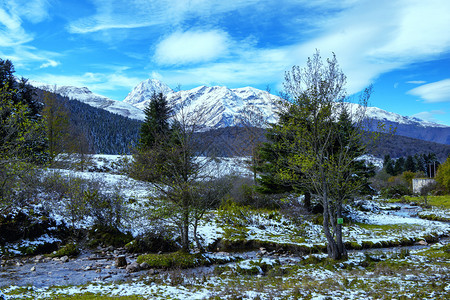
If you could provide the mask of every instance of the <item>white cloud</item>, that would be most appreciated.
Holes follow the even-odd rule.
[[[437,119],[436,120],[436,115],[443,115],[446,113],[443,111],[439,110],[435,110],[427,112],[429,111],[422,112],[412,115],[412,117],[418,118],[423,120],[431,122],[437,123],[441,122]]]
[[[25,20],[34,23],[41,22],[49,17],[48,11],[50,3],[46,0],[5,0],[0,3],[0,57],[12,60],[15,66],[23,67],[30,62],[39,62],[41,68],[55,66],[59,63],[48,57],[56,57],[61,55],[51,51],[42,50],[30,45],[36,39],[34,34],[24,29],[23,23]]]
[[[100,0],[93,0],[96,7],[96,14],[76,20],[68,26],[69,32],[82,34],[91,33],[113,29],[128,29],[162,25],[176,25],[189,18],[201,17],[205,18],[225,12],[236,10],[262,1],[258,0],[236,0],[232,1],[214,0],[193,0],[189,1],[181,0],[136,0],[132,1],[124,0],[114,0],[110,1]]]
[[[172,65],[206,62],[219,58],[227,53],[229,44],[230,42],[226,33],[218,30],[206,31],[194,30],[192,31],[181,32],[179,31],[174,33],[162,40],[156,47],[154,58],[159,64]]]
[[[416,81],[408,81],[405,83],[414,84],[418,84],[416,85],[424,84],[427,82],[422,80],[418,80]]]
[[[408,90],[408,94],[414,95],[419,97],[423,99],[426,103],[446,102],[450,102],[450,79],[447,79],[439,81],[419,86],[409,91]]]
[[[294,64],[304,65],[307,56],[311,56],[316,48],[320,50],[323,57],[329,57],[331,52],[335,52],[338,60],[348,79],[347,89],[351,93],[357,92],[374,81],[381,74],[404,67],[412,63],[435,59],[437,53],[450,51],[450,36],[447,32],[450,27],[450,20],[447,13],[450,9],[450,1],[437,1],[382,0],[378,1],[354,1],[338,13],[330,16],[321,23],[317,24],[320,35],[306,42],[297,44],[291,56]]]
[[[8,7],[12,14],[16,15],[23,19],[25,19],[33,23],[38,23],[48,18],[49,17],[48,10],[50,4],[48,0],[5,0],[5,5]]]
[[[59,65],[60,63],[53,60],[48,60],[48,62],[44,63],[40,66],[40,68],[55,67]]]

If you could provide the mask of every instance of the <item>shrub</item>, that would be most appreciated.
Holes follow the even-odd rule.
[[[180,248],[176,245],[175,241],[171,240],[167,233],[164,231],[157,230],[155,231],[150,231],[143,235],[138,236],[132,241],[125,245],[125,247],[129,252],[134,253],[154,252],[155,253],[160,251],[165,252],[170,252],[178,250]]]
[[[137,262],[140,264],[146,262],[150,268],[159,268],[163,269],[176,268],[184,269],[191,268],[203,265],[209,264],[209,260],[200,254],[191,254],[183,252],[172,252],[174,253],[158,254],[148,254],[142,255],[137,258]]]
[[[88,246],[95,247],[101,245],[106,246],[110,245],[116,247],[123,247],[132,240],[132,235],[129,233],[124,233],[120,231],[116,228],[99,225],[95,225],[89,230],[88,235]]]
[[[124,204],[125,200],[122,194],[117,189],[112,193],[101,193],[100,188],[102,182],[98,180],[89,180],[70,175],[64,175],[58,172],[52,172],[42,178],[42,190],[46,193],[48,198],[47,205],[48,210],[60,207],[60,213],[70,220],[72,227],[75,227],[75,223],[90,217],[94,220],[94,224],[110,227],[118,228],[121,222],[122,218],[126,216],[126,212]]]
[[[80,254],[80,251],[78,247],[75,243],[69,243],[65,245],[58,250],[52,253],[51,256],[52,257],[72,256],[76,256]]]
[[[398,184],[393,186],[387,187],[382,189],[381,192],[382,197],[387,198],[393,198],[398,199],[402,197],[402,196],[409,195],[410,193],[409,188],[406,186],[402,184]]]

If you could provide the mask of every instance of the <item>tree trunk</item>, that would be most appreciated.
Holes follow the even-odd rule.
[[[342,225],[340,224],[336,224],[336,240],[337,246],[339,253],[339,259],[346,258],[347,258],[347,251],[343,242],[342,235]],[[337,207],[336,211],[337,215],[337,218],[342,218],[342,204],[340,201],[336,203]]]
[[[183,203],[183,208],[182,233],[182,251],[185,252],[189,252],[189,208],[188,199],[185,194],[184,196]]]
[[[331,233],[329,228],[330,222],[330,213],[329,215],[330,210],[328,200],[328,196],[326,190],[322,196],[323,212],[323,228],[325,235],[327,239],[327,252],[329,257],[336,260],[339,259],[338,250],[337,245]]]
[[[193,231],[193,236],[196,243],[198,250],[199,248],[200,253],[204,253],[205,251],[205,250],[200,241],[198,237],[197,232],[198,222],[199,218],[195,218],[194,222]]]
[[[311,210],[311,193],[309,192],[305,192],[304,195],[304,208],[308,211],[310,212]]]

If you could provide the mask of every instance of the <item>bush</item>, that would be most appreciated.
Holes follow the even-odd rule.
[[[98,225],[91,227],[88,233],[88,246],[93,247],[100,246],[98,245],[107,246],[122,247],[129,243],[132,239],[132,235],[129,233],[124,233],[118,230],[117,228]]]
[[[178,250],[180,248],[176,245],[175,241],[171,240],[167,233],[163,231],[152,231],[137,237],[134,240],[124,246],[128,252],[135,253],[153,252],[156,253],[160,251],[165,252],[170,252]]]
[[[200,254],[192,254],[181,252],[172,252],[174,253],[158,254],[150,254],[142,255],[137,258],[137,263],[147,263],[150,268],[158,268],[163,269],[176,268],[185,269],[210,264],[209,260],[208,260]]]
[[[74,227],[76,223],[91,217],[96,225],[118,228],[120,226],[122,218],[126,216],[126,212],[124,202],[126,201],[117,189],[112,193],[103,193],[99,190],[103,182],[96,180],[89,180],[69,175],[65,176],[58,172],[53,172],[43,177],[42,184],[42,188],[49,198],[47,210],[49,210],[55,207],[60,207],[60,213],[70,220],[72,227]]]
[[[24,207],[28,205],[31,200],[33,200],[38,193],[39,184],[35,179],[40,177],[39,170],[32,164],[21,162],[10,162],[12,163],[7,163],[0,166],[0,213],[5,210],[10,206],[15,206]]]
[[[258,193],[255,189],[254,181],[248,177],[228,176],[228,180],[230,181],[230,187],[228,190],[228,196],[236,203],[243,206],[249,206],[256,209],[262,208],[273,209],[279,208],[281,202],[279,196],[275,195],[269,195]]]
[[[408,187],[404,185],[400,184],[396,185],[388,187],[382,189],[381,192],[382,197],[387,198],[392,198],[399,199],[403,196],[411,194],[410,193],[410,191]]]
[[[51,256],[52,257],[73,256],[71,257],[80,255],[80,251],[77,245],[73,243],[69,243],[65,245],[58,250],[52,253]]]

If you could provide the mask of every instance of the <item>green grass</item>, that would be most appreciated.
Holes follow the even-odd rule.
[[[435,207],[442,208],[450,209],[450,195],[444,195],[440,196],[429,196],[427,200],[428,204]],[[404,202],[409,203],[413,202],[420,205],[424,204],[424,198],[420,196],[418,197],[406,196],[401,199],[389,199],[388,202]]]
[[[224,259],[212,259],[208,258],[201,254],[195,254],[185,253],[180,251],[178,252],[159,254],[147,254],[141,255],[136,259],[139,264],[146,262],[150,268],[163,269],[185,269],[197,267],[202,266],[208,266],[214,264],[218,264],[230,262],[230,260]]]
[[[50,299],[67,300],[71,299],[84,300],[98,300],[109,299],[126,300],[124,299],[130,300],[145,299],[149,299],[146,297],[134,295],[130,296],[110,296],[94,294],[90,293],[85,293],[87,294],[79,294],[68,296],[59,295],[57,296],[53,296],[49,298],[43,298],[46,299]]]

